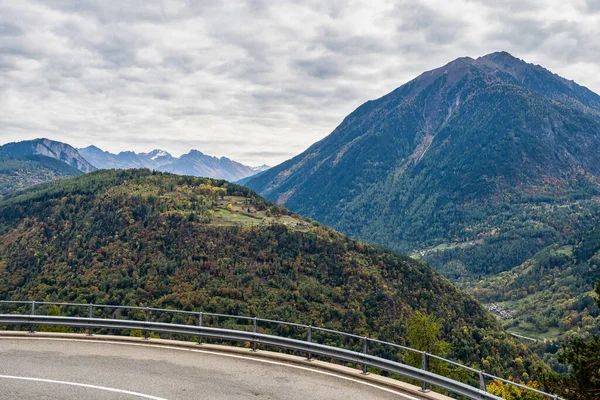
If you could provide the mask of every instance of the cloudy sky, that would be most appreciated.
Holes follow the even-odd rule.
[[[117,1],[95,0],[0,0],[0,143],[47,136],[80,147],[94,144],[109,151],[165,149],[177,156],[194,148],[212,155],[224,155],[251,165],[266,163],[274,165],[298,153],[331,132],[344,117],[362,103],[381,96],[428,69],[436,68],[460,56],[476,57],[503,49],[518,57],[543,66],[600,94],[600,0],[553,0],[351,1],[326,0],[304,1],[252,0],[243,1],[161,0]]]

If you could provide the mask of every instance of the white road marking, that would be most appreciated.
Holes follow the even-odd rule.
[[[153,400],[167,400],[167,399],[150,395],[140,393],[126,390],[107,387],[80,383],[38,378],[30,377],[13,376],[5,375],[0,375],[0,379],[7,379],[29,381],[41,382],[55,384],[59,384],[80,387],[111,392],[130,395],[142,398]]]
[[[295,365],[288,363],[262,359],[240,355],[226,354],[219,352],[207,350],[185,348],[173,346],[154,344],[132,343],[127,343],[115,341],[104,340],[82,339],[54,338],[15,337],[0,337],[0,339],[25,340],[42,340],[59,341],[82,342],[107,343],[111,344],[158,348],[203,353],[226,357],[248,360],[303,370],[324,375],[330,376],[349,381],[361,384],[404,397],[407,400],[421,400],[421,399],[407,395],[398,391],[361,380],[330,372],[322,371],[317,369]]]

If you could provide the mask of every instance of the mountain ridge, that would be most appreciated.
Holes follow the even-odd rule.
[[[19,142],[8,143],[0,146],[0,198],[8,196],[15,192],[34,185],[57,179],[76,176],[96,169],[79,154],[77,150],[68,144],[47,139],[36,139]]]
[[[83,172],[90,172],[95,170],[96,168],[83,158],[76,149],[68,144],[44,138],[29,140],[18,142],[12,142],[0,146],[0,155],[16,157],[30,156],[39,155],[53,158],[63,162]]]
[[[257,170],[266,167],[250,167],[237,162],[227,157],[216,157],[205,154],[199,150],[193,149],[179,157],[174,157],[164,150],[156,149],[147,153],[136,153],[132,151],[124,151],[117,154],[111,153],[92,145],[78,150],[95,165],[102,169],[112,169],[147,168],[184,175],[199,176],[204,176],[217,179],[225,179],[231,181],[237,181],[255,174]]]
[[[366,102],[345,118],[332,133],[297,156],[248,181],[247,186],[294,211],[329,225],[353,237],[387,246],[400,251],[411,252],[443,244],[455,245],[476,240],[498,240],[498,234],[513,246],[522,237],[528,245],[522,256],[530,256],[546,244],[537,222],[542,216],[535,214],[534,204],[544,198],[548,204],[569,204],[581,200],[588,211],[595,208],[594,200],[600,192],[600,96],[539,66],[529,64],[506,53],[498,52],[477,59],[461,58],[422,74],[379,99]],[[570,227],[562,220],[549,229],[555,238]],[[532,214],[530,222],[514,219],[520,213]],[[503,270],[515,267],[507,260],[496,267]],[[586,225],[572,214],[578,230]],[[487,270],[489,266],[479,265],[472,272]],[[511,217],[510,227],[503,223]]]

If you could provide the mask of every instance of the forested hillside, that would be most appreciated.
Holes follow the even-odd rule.
[[[537,65],[528,64],[505,53],[494,53],[477,59],[460,58],[440,68],[427,72],[379,99],[365,103],[348,116],[331,134],[296,157],[249,181],[247,185],[266,197],[303,215],[313,218],[355,238],[379,244],[423,258],[452,279],[474,279],[508,270],[519,265],[545,247],[590,228],[598,217],[600,186],[600,96]]]
[[[145,170],[98,171],[75,178],[45,184],[0,202],[0,298],[50,300],[159,306],[249,315],[315,324],[405,344],[405,321],[418,310],[435,315],[441,321],[444,338],[451,344],[451,356],[466,363],[482,366],[487,370],[519,377],[532,368],[526,348],[510,340],[493,317],[470,296],[459,290],[422,262],[352,240],[328,228],[304,219],[262,199],[246,188],[223,181],[179,176]]]
[[[470,291],[484,303],[496,305],[496,312],[503,310],[511,310],[515,312],[505,315],[503,321],[508,330],[549,342],[539,346],[542,351],[549,351],[548,358],[553,360],[553,355],[560,348],[559,344],[578,337],[587,339],[594,334],[600,334],[600,311],[594,299],[594,286],[600,279],[600,223],[572,244],[556,243],[545,248],[516,268],[493,277],[487,277],[479,281],[466,283],[462,286]]]
[[[16,191],[45,182],[65,177],[80,176],[82,172],[61,161],[49,157],[36,155],[34,156],[24,156],[20,157],[0,156],[0,199]]]

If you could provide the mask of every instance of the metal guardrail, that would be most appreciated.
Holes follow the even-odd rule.
[[[259,344],[306,353],[309,362],[315,355],[361,365],[363,373],[367,373],[368,366],[422,382],[421,391],[427,391],[430,384],[470,399],[480,400],[487,399],[500,400],[501,398],[487,392],[486,380],[497,380],[547,397],[554,400],[564,400],[557,396],[504,379],[441,357],[408,347],[366,337],[314,326],[253,317],[146,307],[55,302],[17,301],[2,300],[0,304],[29,305],[29,314],[0,314],[0,325],[29,325],[34,332],[36,325],[64,326],[68,327],[87,328],[89,335],[95,329],[141,330],[145,338],[149,338],[150,332],[185,335],[197,337],[200,345],[204,338],[252,343],[252,350],[256,351]],[[479,388],[427,371],[430,359],[435,359],[466,370],[478,377]],[[421,369],[369,353],[369,343],[387,346],[399,350],[419,354],[422,360]],[[361,351],[346,349],[340,347],[317,343],[313,339],[313,334],[323,332],[362,342]],[[260,323],[306,329],[306,340],[302,340],[258,332]],[[88,316],[53,316],[36,314],[36,306],[51,306],[82,307],[87,309]],[[206,317],[242,320],[251,323],[251,331],[210,327],[205,324]],[[159,322],[150,321],[151,312],[171,313],[191,316],[198,321],[193,325]],[[101,309],[128,310],[144,313],[144,320],[122,319],[116,318],[116,311],[112,313],[112,318],[95,318],[94,313]]]

